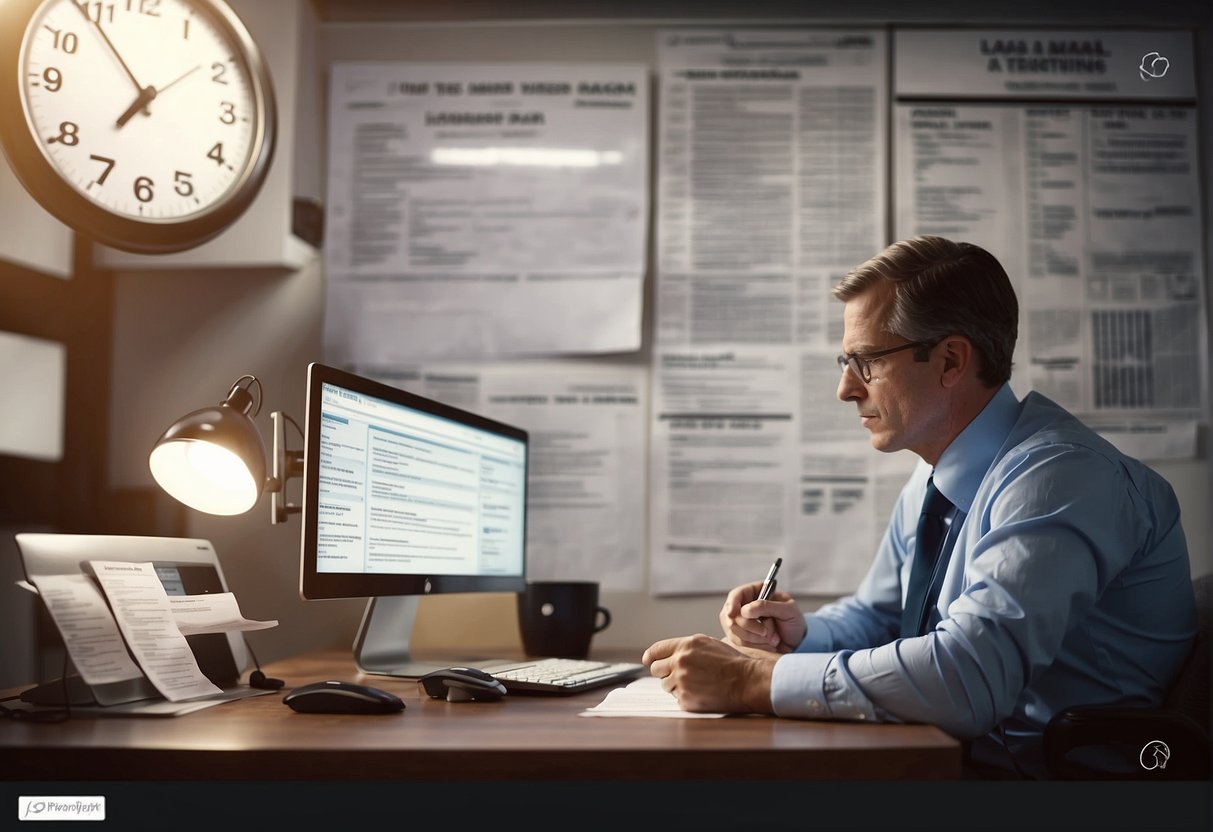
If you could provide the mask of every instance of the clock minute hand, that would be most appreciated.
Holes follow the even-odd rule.
[[[145,109],[147,105],[161,94],[200,68],[201,65],[195,65],[172,81],[158,89],[150,85],[142,89],[137,97],[116,121],[116,127],[121,128],[142,109],[145,114],[151,115],[149,111]]]
[[[181,81],[202,67],[199,64],[186,71],[169,83],[158,88],[157,93],[162,94],[168,89]]]
[[[88,23],[92,25],[101,36],[111,52],[117,59],[129,78],[136,88],[142,91],[144,89],[138,81],[129,67],[105,32],[101,27],[99,21],[95,21],[90,16],[87,10],[83,5],[72,2],[85,18]]]

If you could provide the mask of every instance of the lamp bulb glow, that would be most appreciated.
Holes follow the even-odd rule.
[[[189,506],[203,512],[220,515],[232,515],[246,512],[256,504],[261,492],[262,483],[257,483],[248,468],[238,455],[214,443],[198,440],[178,440],[161,443],[150,453],[149,466],[154,477],[161,487],[175,498]]]

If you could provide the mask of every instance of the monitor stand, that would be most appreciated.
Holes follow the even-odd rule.
[[[458,658],[415,660],[411,653],[411,637],[421,596],[382,596],[369,599],[354,644],[354,658],[359,671],[369,674],[411,678],[418,678],[432,671],[457,665],[483,666],[488,660],[464,657]]]

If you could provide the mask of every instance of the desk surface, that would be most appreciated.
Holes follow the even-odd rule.
[[[577,714],[601,701],[609,688],[563,697],[512,695],[498,702],[449,703],[423,696],[414,680],[360,674],[348,651],[312,653],[266,666],[266,674],[286,680],[286,689],[322,679],[354,680],[393,691],[407,702],[404,712],[385,716],[295,714],[274,694],[230,702],[180,717],[76,717],[64,723],[40,724],[8,720],[0,722],[0,777],[9,780],[197,780],[217,778],[247,780],[723,780],[936,779],[960,777],[961,751],[959,743],[932,726],[803,721],[749,715],[714,719],[584,718]]]

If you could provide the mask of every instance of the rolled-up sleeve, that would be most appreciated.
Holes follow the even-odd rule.
[[[851,651],[841,651],[835,654],[823,653],[788,654],[779,660],[774,669],[772,681],[772,706],[777,716],[791,718],[816,719],[835,719],[880,721],[885,718],[863,694],[846,668],[845,661]]]

